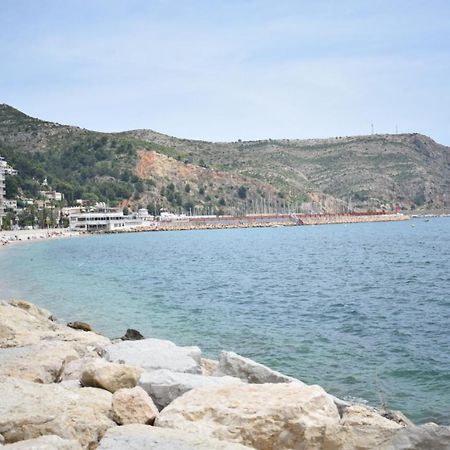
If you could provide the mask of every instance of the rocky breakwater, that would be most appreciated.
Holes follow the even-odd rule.
[[[55,322],[49,312],[23,301],[0,302],[0,447],[6,449],[98,449],[102,450],[165,449],[181,450],[200,449],[257,449],[261,450],[308,449],[342,450],[349,449],[450,449],[450,428],[432,424],[415,426],[400,413],[380,411],[360,405],[349,404],[334,398],[318,385],[308,385],[232,352],[222,352],[218,361],[204,359],[199,347],[180,347],[169,341],[153,339],[131,341],[111,340],[93,332],[74,329]]]

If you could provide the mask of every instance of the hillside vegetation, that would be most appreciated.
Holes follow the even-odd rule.
[[[101,133],[34,119],[7,105],[0,105],[0,152],[19,172],[19,176],[8,180],[8,196],[38,197],[45,177],[52,189],[62,192],[69,204],[80,198],[158,210],[162,207],[189,212],[232,213],[301,209],[305,211],[345,211],[349,209],[391,209],[398,206],[404,209],[432,209],[450,207],[450,148],[438,144],[428,137],[417,134],[380,135],[307,140],[271,140],[225,143],[215,143],[174,138],[148,130],[137,130],[119,133]]]

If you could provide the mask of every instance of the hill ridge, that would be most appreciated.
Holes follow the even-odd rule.
[[[132,207],[155,205],[153,209],[164,207],[174,210],[238,213],[262,209],[299,208],[315,212],[332,211],[341,212],[349,209],[392,209],[398,206],[405,209],[445,208],[450,206],[450,148],[437,143],[432,138],[418,133],[382,134],[302,139],[268,139],[227,142],[215,142],[174,137],[149,129],[140,129],[108,133],[33,118],[9,105],[0,104],[0,151],[21,173],[14,194],[24,196],[37,194],[44,175],[50,179],[52,187],[64,193],[68,203],[82,197],[117,203],[125,202]],[[153,170],[142,170],[143,156],[148,151],[166,156],[153,158]],[[165,164],[162,172],[157,164]]]

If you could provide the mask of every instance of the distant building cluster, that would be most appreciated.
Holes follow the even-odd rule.
[[[5,181],[6,175],[16,175],[17,171],[10,167],[3,157],[0,156],[0,230],[2,227],[3,220],[5,213],[5,209],[9,206],[8,201],[5,197],[6,194],[5,189]],[[15,203],[16,208],[18,203]]]

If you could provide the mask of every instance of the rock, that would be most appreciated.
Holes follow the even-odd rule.
[[[115,392],[112,399],[113,417],[116,422],[120,425],[133,424],[142,424],[153,425],[154,421],[158,414],[158,410],[149,395],[140,387],[135,387],[131,389],[120,389]]]
[[[342,450],[354,450],[352,449],[365,450],[378,449],[382,443],[392,436],[398,430],[403,427],[396,422],[385,418],[376,412],[362,405],[352,405],[346,409],[339,425],[334,432],[329,432],[327,444],[331,448],[336,448]]]
[[[122,364],[112,363],[99,358],[87,364],[82,371],[80,380],[81,385],[88,387],[95,387],[105,389],[113,393],[119,389],[124,388],[132,388],[136,386],[143,370]]]
[[[41,340],[52,341],[59,341],[72,342],[75,350],[82,356],[102,353],[104,348],[111,343],[109,339],[91,332],[83,332],[79,330],[75,330],[68,327],[51,321],[47,316],[49,312],[38,308],[33,305],[26,302],[10,301],[12,302],[0,302],[0,348],[19,347],[40,343]]]
[[[174,400],[185,393],[195,388],[211,386],[223,386],[231,384],[238,384],[243,383],[238,378],[228,377],[229,376],[219,377],[206,376],[194,374],[174,372],[164,369],[150,372],[144,372],[139,380],[139,384],[152,398],[159,410],[163,409]]]
[[[433,423],[428,423],[420,426],[408,426],[401,429],[396,432],[391,439],[386,442],[379,447],[380,450],[450,450],[450,426],[440,426]]]
[[[46,435],[34,439],[30,439],[7,445],[1,448],[7,450],[81,450],[82,448],[77,440],[69,440],[63,439],[58,436],[54,435]]]
[[[220,355],[219,360],[219,364],[217,368],[214,372],[214,375],[218,376],[227,375],[239,378],[249,383],[255,383],[259,384],[266,383],[289,383],[294,382],[301,383],[299,380],[285,375],[279,372],[273,370],[266,366],[232,352],[223,351]]]
[[[80,380],[83,371],[89,364],[94,362],[100,359],[99,357],[89,356],[75,359],[66,359],[64,363],[60,374],[59,381]]]
[[[252,450],[247,447],[237,444],[198,436],[194,434],[174,430],[148,426],[144,425],[126,425],[108,430],[100,443],[98,450],[193,450]]]
[[[114,362],[123,362],[126,364],[144,369],[144,371],[149,371],[161,369],[168,369],[176,372],[201,373],[200,361],[201,357],[201,350],[197,347],[180,347],[176,345],[171,341],[155,339],[146,339],[137,341],[125,341],[110,345],[106,348],[105,357],[108,360]]]
[[[79,388],[73,389],[57,384],[40,384],[8,377],[0,377],[0,434],[4,436],[6,443],[11,443],[23,440],[36,438],[46,434],[54,434],[65,439],[77,439],[83,447],[96,444],[107,429],[116,425],[114,421],[110,418],[111,414],[112,394],[105,390],[90,388]]]
[[[325,448],[327,434],[338,426],[340,418],[336,406],[320,386],[309,386],[298,383],[256,384],[242,384],[194,389],[175,400],[161,412],[155,423],[158,426],[196,433],[203,437],[214,438],[235,442],[262,450],[275,449],[279,450],[296,449],[316,450]]]
[[[43,342],[22,347],[6,348],[0,348],[0,376],[9,376],[41,383],[51,383],[57,381],[65,361],[69,358],[78,358],[79,355],[71,343],[59,341],[55,342],[41,341]]]
[[[88,324],[84,322],[78,321],[73,321],[75,322],[71,322],[67,323],[67,326],[74,329],[85,331],[93,331],[93,328]]]
[[[46,309],[40,308],[30,302],[22,300],[12,300],[8,302],[11,305],[21,309],[29,313],[39,319],[48,320],[52,320],[53,315]]]
[[[406,426],[414,426],[414,423],[408,418],[400,411],[394,410],[391,410],[387,411],[379,412],[382,416],[388,419],[396,422],[401,425]]]
[[[138,330],[132,329],[127,329],[126,334],[119,339],[124,340],[140,340],[144,339],[144,337]]]
[[[219,362],[216,360],[209,359],[205,358],[201,358],[201,366],[202,374],[205,376],[212,376],[215,370],[217,369]]]

